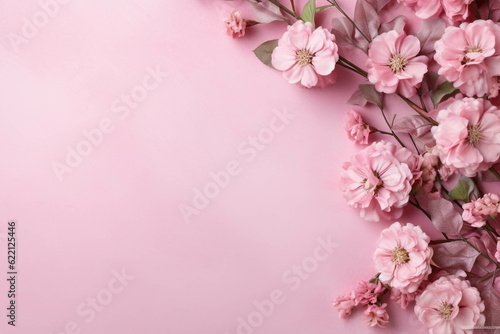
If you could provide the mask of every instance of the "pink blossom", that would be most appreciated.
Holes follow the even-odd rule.
[[[437,148],[442,163],[453,170],[470,177],[476,176],[477,172],[487,170],[500,159],[500,110],[485,99],[464,98],[462,99],[451,99],[445,102],[445,106],[438,106],[437,120],[440,124],[431,129],[433,135],[436,140]]]
[[[456,22],[463,21],[467,19],[469,15],[469,6],[473,0],[442,0],[442,5],[444,12],[451,22]]]
[[[339,317],[343,319],[346,318],[351,315],[352,310],[357,304],[355,298],[355,294],[353,290],[350,294],[351,295],[337,297],[333,302],[333,305],[339,313]]]
[[[486,220],[488,216],[492,216],[496,218],[499,208],[500,202],[500,198],[497,194],[489,193],[483,196],[483,197],[471,202],[463,204],[463,210],[462,216],[463,220],[470,224],[474,227],[478,228],[482,227],[486,224]]]
[[[469,15],[469,5],[473,0],[398,0],[398,2],[414,8],[416,11],[415,15],[422,19],[427,19],[434,16],[437,16],[443,12],[444,12],[451,22],[456,22],[465,20]]]
[[[477,20],[472,23],[463,23],[458,27],[451,26],[447,27],[441,39],[437,41],[435,45],[436,53],[434,57],[441,67],[438,72],[451,82],[464,94],[470,97],[475,96],[482,97],[487,94],[490,98],[498,96],[499,83],[497,77],[500,76],[500,25],[489,20]]]
[[[462,271],[454,275],[445,276],[441,277],[429,285],[421,295],[417,296],[416,301],[415,312],[419,320],[423,323],[425,327],[430,329],[430,333],[473,333],[473,326],[482,326],[486,320],[482,313],[485,307],[478,290],[474,287],[471,287],[470,282],[462,279],[466,274]]]
[[[427,71],[428,58],[425,56],[418,56],[420,49],[420,41],[414,36],[407,36],[405,32],[399,33],[393,30],[378,36],[371,42],[369,49],[367,64],[369,81],[375,85],[377,91],[391,94],[397,92],[408,98],[412,97],[421,83],[424,75]]]
[[[377,244],[377,249],[374,255],[375,268],[380,272],[379,280],[385,284],[388,284],[404,293],[411,293],[416,291],[420,285],[428,276],[431,272],[430,261],[434,252],[429,246],[430,238],[422,231],[420,227],[409,224],[402,226],[398,221],[382,232]]]
[[[362,305],[373,304],[377,303],[377,300],[379,296],[385,289],[383,285],[379,282],[376,284],[369,282],[363,281],[359,281],[357,287],[355,290],[355,295],[356,303]]]
[[[350,110],[347,115],[345,119],[344,128],[346,131],[349,139],[359,144],[363,144],[364,145],[368,144],[368,139],[369,135],[372,130],[368,125],[364,123],[361,115],[357,112],[353,110]]]
[[[417,296],[421,294],[427,285],[428,281],[424,281],[419,287],[417,290],[411,293],[405,293],[400,290],[396,288],[392,288],[391,291],[390,299],[394,301],[399,306],[403,309],[406,309],[410,303],[414,302]]]
[[[398,147],[390,142],[379,141],[372,144],[351,158],[350,162],[344,163],[340,186],[349,205],[354,208],[359,208],[361,217],[368,221],[376,221],[400,218],[402,209],[408,202],[414,180],[414,176],[420,168],[420,158],[407,149]]]
[[[497,246],[495,254],[495,259],[500,262],[500,238],[497,242]]]
[[[225,25],[226,23],[227,34],[233,38],[239,37],[243,37],[245,34],[246,25],[246,20],[243,19],[240,12],[236,10],[232,12],[228,18],[224,19]]]
[[[386,324],[387,324],[389,320],[389,316],[385,308],[386,308],[387,304],[385,302],[382,306],[374,305],[368,305],[366,309],[363,313],[363,316],[365,320],[370,327],[378,326],[384,328]]]
[[[274,50],[272,56],[272,64],[274,68],[283,72],[283,76],[290,83],[300,83],[305,87],[309,88],[318,85],[318,82],[327,82],[319,79],[330,75],[333,71],[339,58],[338,51],[338,47],[335,41],[335,36],[326,29],[321,27],[314,29],[311,23],[299,20],[291,25],[279,41],[277,46]]]

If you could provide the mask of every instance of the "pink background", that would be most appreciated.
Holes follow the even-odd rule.
[[[261,64],[250,51],[263,41],[279,37],[287,26],[280,22],[250,30],[244,39],[233,40],[225,35],[222,19],[236,4],[224,1],[120,0],[70,0],[68,4],[50,8],[54,15],[16,50],[8,40],[41,10],[40,1],[0,0],[0,153],[0,278],[0,333],[92,333],[238,334],[239,318],[259,324],[240,333],[274,334],[279,333],[423,333],[413,313],[390,305],[391,324],[385,331],[366,327],[358,311],[349,321],[339,319],[331,304],[332,299],[354,287],[356,280],[369,279],[375,274],[371,258],[380,231],[389,224],[366,224],[345,202],[337,186],[342,163],[359,149],[346,139],[342,126],[344,116],[350,107],[345,103],[361,80],[340,68],[342,84],[323,90],[308,90],[287,84],[281,74]],[[17,220],[18,271],[17,328],[7,327],[6,243],[7,221]],[[222,171],[231,160],[240,165],[240,174],[231,176],[230,183],[186,224],[178,206],[192,204],[195,188],[202,189],[211,181],[210,172]],[[106,118],[113,128],[70,173],[63,173],[61,183],[53,169],[54,162],[64,164],[69,147],[74,150],[85,138],[83,132],[95,129]],[[250,161],[237,149],[269,126],[277,110],[285,109],[295,117]],[[140,86],[150,69],[158,68],[169,75],[126,115],[114,112],[113,103]],[[109,301],[91,321],[76,310],[91,298]],[[255,304],[270,298],[272,291],[283,295],[271,314],[259,317]],[[109,299],[114,273],[123,269],[135,278]],[[331,254],[321,252],[321,261],[313,260],[319,244],[316,239],[330,236],[336,247]],[[310,268],[301,278],[290,272],[294,265]],[[423,218],[412,210],[403,222]],[[379,121],[377,111],[370,109],[364,116]],[[352,13],[353,3],[342,1],[348,11]],[[402,105],[394,102],[393,111]]]

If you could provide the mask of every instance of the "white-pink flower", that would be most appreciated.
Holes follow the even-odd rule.
[[[410,303],[414,302],[417,296],[421,294],[427,285],[429,281],[424,281],[419,287],[417,290],[411,293],[406,293],[396,288],[392,288],[391,290],[390,299],[392,300],[399,306],[403,309],[406,309],[409,305]]]
[[[454,275],[444,276],[427,286],[426,290],[416,298],[415,312],[418,318],[431,333],[439,334],[456,333],[473,333],[473,327],[484,325],[485,318],[482,313],[485,307],[478,290],[470,285],[469,281],[463,280],[466,274],[462,271]]]
[[[499,210],[500,198],[497,194],[489,193],[483,196],[475,201],[463,204],[462,208],[463,208],[462,218],[473,227],[480,228],[486,225],[486,220],[488,216],[493,216],[495,219]]]
[[[497,76],[500,76],[500,25],[490,20],[477,20],[471,23],[463,23],[458,27],[451,26],[447,27],[441,39],[437,41],[435,45],[436,53],[434,57],[441,67],[438,72],[441,76],[442,75],[464,94],[470,97],[475,96],[482,97],[486,94],[489,98],[498,96],[499,85]]]
[[[372,41],[369,47],[367,64],[368,70],[368,80],[375,85],[377,91],[391,94],[397,92],[408,98],[412,97],[421,83],[424,75],[427,71],[428,58],[425,56],[418,56],[420,49],[420,41],[414,36],[407,36],[405,32],[399,33],[393,30],[378,36]]]
[[[338,47],[335,41],[335,36],[326,29],[321,27],[314,29],[311,23],[299,20],[288,28],[287,31],[280,39],[277,46],[274,50],[272,56],[272,64],[274,68],[283,72],[283,76],[290,83],[299,83],[305,87],[310,88],[318,85],[318,82],[323,83],[330,82],[334,79],[330,76],[335,68],[337,62],[339,58],[338,51]],[[320,77],[329,77],[328,81]]]
[[[344,163],[341,177],[340,186],[349,205],[360,210],[361,217],[368,221],[374,221],[396,219],[401,216],[403,208],[408,202],[414,180],[419,177],[421,158],[405,148],[400,148],[389,142],[379,141],[372,144],[351,158],[350,162]]]
[[[473,0],[441,0],[443,9],[446,15],[450,20],[452,22],[457,22],[462,21],[467,19],[469,15],[469,7]]]
[[[226,25],[227,34],[233,38],[239,37],[243,37],[245,35],[246,25],[246,20],[243,19],[241,14],[238,10],[234,10],[236,11],[231,12],[228,18],[224,19],[224,21]]]
[[[461,99],[450,99],[437,107],[437,117],[438,126],[434,126],[431,130],[436,142],[441,162],[448,167],[465,175],[471,177],[475,176],[478,172],[487,170],[500,159],[500,110],[485,99],[465,98]]]
[[[378,326],[382,328],[387,324],[389,320],[389,316],[385,308],[386,308],[387,304],[385,303],[380,306],[376,305],[368,305],[366,309],[363,313],[363,316],[365,320],[370,327]]]
[[[497,241],[497,246],[495,254],[495,259],[500,262],[500,239],[498,240]]]
[[[418,289],[423,280],[425,280],[431,272],[430,261],[434,252],[429,246],[430,238],[422,231],[420,227],[409,224],[402,226],[398,221],[382,232],[377,244],[377,249],[374,254],[375,267],[380,273],[379,279],[382,282],[400,290],[403,293],[413,293]]]
[[[363,120],[361,115],[357,112],[351,109],[347,114],[345,118],[344,128],[346,131],[349,139],[359,144],[363,144],[364,145],[368,144],[368,137],[372,130]]]

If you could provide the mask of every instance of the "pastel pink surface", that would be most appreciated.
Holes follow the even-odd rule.
[[[269,298],[273,290],[281,290],[284,300],[251,331],[255,333],[368,333],[385,331],[366,327],[359,311],[349,321],[339,319],[331,304],[333,298],[354,288],[356,281],[369,279],[375,274],[372,258],[379,232],[389,224],[363,222],[356,211],[349,209],[338,186],[341,164],[361,148],[349,142],[343,128],[348,98],[362,80],[339,68],[339,84],[324,90],[307,90],[288,84],[279,73],[261,64],[250,51],[263,41],[280,37],[286,25],[273,22],[271,32],[261,27],[249,30],[244,39],[233,40],[225,35],[222,18],[236,5],[222,1],[73,0],[59,10],[37,34],[15,52],[8,38],[10,33],[20,34],[24,17],[29,19],[42,9],[38,1],[0,1],[0,116],[0,149],[4,158],[0,165],[0,258],[2,278],[7,270],[6,239],[8,220],[18,222],[18,316],[16,329],[6,324],[7,286],[4,277],[0,286],[0,333],[64,333],[68,323],[74,322],[82,333],[130,333],[237,334],[240,317],[246,319],[257,310],[255,303]],[[209,173],[221,171],[231,160],[238,162],[242,171],[187,224],[178,207],[191,204],[195,188],[201,189],[212,181]],[[54,162],[65,163],[68,146],[74,149],[85,137],[82,132],[97,128],[103,119],[109,119],[115,128],[60,182],[52,167]],[[124,120],[112,107],[113,103],[142,83],[149,67],[169,74]],[[77,311],[80,305],[99,295],[113,277],[112,270],[124,270],[135,278],[88,322]],[[296,116],[249,162],[237,149],[267,126],[280,109]],[[385,333],[423,333],[412,311],[402,312],[393,304],[388,307],[391,318]],[[296,265],[310,265],[321,238],[331,237],[337,248],[297,281],[290,271]],[[411,209],[401,222],[418,222],[422,217]],[[382,127],[376,109],[362,115]],[[352,12],[353,4],[344,0],[346,9]],[[393,101],[394,111],[403,105]]]

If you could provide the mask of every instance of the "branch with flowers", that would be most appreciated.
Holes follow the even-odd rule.
[[[358,210],[364,221],[390,223],[381,233],[373,258],[376,274],[369,280],[360,282],[351,292],[335,299],[333,303],[341,318],[347,318],[355,308],[364,308],[363,315],[369,326],[385,326],[390,319],[385,307],[390,300],[405,309],[412,304],[418,318],[431,333],[472,333],[475,327],[500,326],[500,226],[498,219],[500,208],[500,113],[498,96],[500,88],[500,0],[357,0],[353,17],[347,14],[337,0],[326,0],[325,6],[318,6],[316,0],[309,0],[298,14],[294,0],[246,0],[254,10],[255,19],[245,20],[237,10],[225,21],[228,33],[231,37],[243,37],[248,27],[278,21],[286,22],[288,26],[281,39],[264,42],[253,51],[261,62],[281,72],[287,82],[307,88],[335,85],[337,65],[358,74],[364,80],[347,102],[362,108],[371,103],[378,108],[387,128],[379,129],[365,122],[359,112],[352,110],[346,115],[345,130],[352,141],[365,147],[344,164],[340,185],[348,205]],[[433,240],[417,225],[398,222],[409,205],[430,220],[443,237]],[[396,16],[382,22],[381,15],[390,6],[408,6],[421,23],[419,32],[411,32],[404,15]],[[408,115],[388,117],[384,103],[391,95],[403,101],[410,107]],[[333,18],[330,29],[315,25],[317,13],[328,9],[340,13],[340,17]],[[360,65],[349,59],[354,48],[362,50],[365,55],[364,64]],[[385,139],[373,141],[375,133]]]

